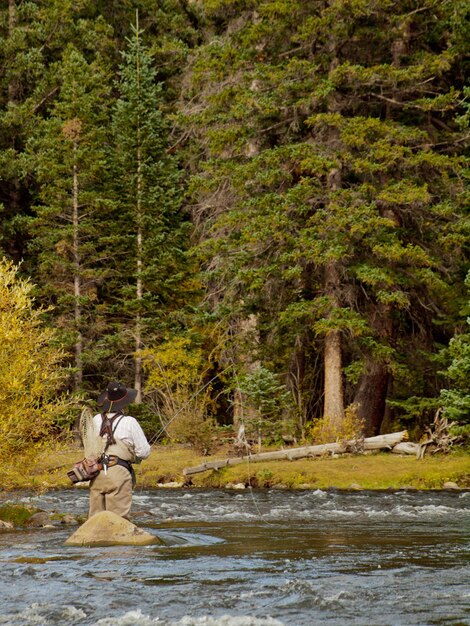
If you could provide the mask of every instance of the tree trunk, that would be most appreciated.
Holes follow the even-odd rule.
[[[241,348],[240,352],[236,356],[237,361],[236,366],[240,373],[247,374],[255,372],[260,366],[260,361],[253,359],[253,354],[259,341],[258,330],[258,320],[257,316],[252,314],[248,317],[239,321],[235,330],[237,341],[237,346]],[[238,428],[247,420],[254,422],[258,414],[256,410],[252,405],[247,395],[240,390],[237,379],[234,393],[233,414],[233,422],[235,427]]]
[[[73,215],[72,219],[73,225],[73,248],[74,270],[74,315],[76,332],[75,353],[75,387],[78,388],[82,384],[83,378],[83,338],[81,330],[82,319],[81,300],[80,258],[79,243],[79,195],[78,166],[74,157],[73,174],[73,193],[72,197],[73,211]],[[78,150],[78,143],[74,140],[73,147],[74,156]]]
[[[299,418],[296,428],[301,436],[303,436],[305,424],[307,417],[303,399],[303,384],[305,376],[305,349],[303,340],[301,335],[297,335],[293,352],[289,366],[289,371],[287,379],[287,385],[290,390],[296,406]]]
[[[387,391],[390,375],[385,365],[371,359],[366,365],[364,373],[361,377],[359,385],[354,398],[353,404],[358,405],[357,413],[359,418],[364,420],[364,435],[369,436],[378,435],[383,420],[385,409]]]
[[[404,455],[404,454],[408,455],[412,455],[419,459],[422,458],[422,452],[424,447],[420,443],[412,442],[400,442],[392,448],[392,453],[397,454]]]
[[[329,425],[334,429],[340,428],[344,414],[342,363],[341,330],[333,329],[326,333],[324,340],[324,416],[327,420]],[[332,304],[332,309],[339,307],[339,295],[341,284],[340,279],[339,264],[334,261],[327,264],[325,268],[325,294],[329,297]],[[331,188],[334,188],[332,183]]]
[[[327,421],[329,426],[335,430],[340,428],[344,415],[344,407],[342,365],[341,331],[333,329],[326,334],[324,341],[324,410],[323,414]],[[341,290],[340,270],[339,261],[331,261],[326,265],[324,274],[325,286],[325,294],[331,301],[332,310],[340,306],[340,299],[339,295]],[[330,194],[341,188],[341,169],[335,168],[328,173],[327,186]],[[329,45],[331,57],[330,66],[330,72],[334,71],[339,62],[337,54],[337,43],[333,38]],[[338,112],[336,100],[332,97],[328,103],[328,112],[333,113]],[[330,132],[330,142],[333,147],[338,139],[338,131],[333,128]]]
[[[340,331],[335,330],[330,332],[325,336],[324,347],[324,367],[325,371],[324,396],[324,417],[327,418],[329,424],[335,429],[340,428],[344,413],[343,391],[342,370],[341,337]]]
[[[142,322],[140,308],[143,297],[143,285],[142,281],[143,261],[142,195],[143,191],[142,161],[141,146],[141,120],[138,116],[137,125],[137,177],[136,200],[137,249],[136,268],[136,287],[137,311],[135,321],[135,360],[134,388],[138,391],[134,402],[141,405],[142,399],[142,362],[141,351],[143,346],[142,341]],[[141,82],[140,75],[141,70],[140,63],[139,54],[137,54],[137,66],[136,68],[139,91]],[[138,11],[136,11],[136,37],[138,40],[139,32]]]

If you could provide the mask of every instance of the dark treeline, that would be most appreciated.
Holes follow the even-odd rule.
[[[93,398],[111,378],[136,386],[142,419],[165,424],[177,410],[187,417],[177,436],[189,439],[210,423],[229,424],[242,418],[265,437],[310,436],[319,422],[337,434],[359,422],[370,435],[404,424],[420,433],[440,405],[464,424],[470,420],[469,382],[470,352],[466,323],[469,296],[464,284],[468,267],[468,89],[468,4],[462,0],[135,0],[42,0],[1,2],[0,23],[0,249],[34,283],[36,302],[52,307],[44,317],[68,355],[68,391]]]

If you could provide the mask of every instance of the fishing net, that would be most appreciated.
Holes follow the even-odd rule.
[[[93,420],[93,412],[89,407],[85,407],[81,412],[79,429],[84,449],[85,458],[98,457],[103,451],[104,442],[102,437],[100,437]]]

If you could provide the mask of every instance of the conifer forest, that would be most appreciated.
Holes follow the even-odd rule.
[[[15,431],[15,446],[33,432],[70,430],[82,402],[93,401],[112,379],[138,389],[134,413],[150,436],[159,431],[180,441],[199,442],[243,419],[248,431],[274,443],[288,437],[307,440],[320,428],[338,434],[360,426],[366,436],[404,428],[419,436],[441,411],[461,434],[470,431],[470,314],[468,148],[470,142],[469,5],[463,0],[4,0],[0,5],[0,327],[2,420],[33,415],[23,431]],[[8,436],[8,422],[0,427],[2,440]]]

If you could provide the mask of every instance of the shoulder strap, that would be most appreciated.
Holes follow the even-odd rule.
[[[123,415],[122,413],[117,413],[110,418],[107,413],[103,413],[101,416],[102,423],[100,429],[100,437],[107,436],[107,442],[106,447],[116,442],[115,441],[114,436],[114,432]]]
[[[112,419],[113,423],[112,427],[112,431],[113,435],[117,427],[124,416],[123,414],[116,414]],[[116,421],[115,418],[118,418]]]

